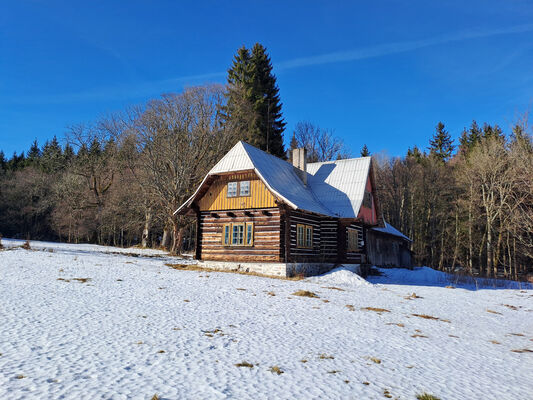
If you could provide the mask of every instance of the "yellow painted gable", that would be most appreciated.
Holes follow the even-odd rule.
[[[275,198],[261,180],[252,172],[246,173],[237,173],[218,177],[211,185],[207,191],[198,202],[199,207],[201,211],[229,210],[236,209],[263,208],[276,207]],[[239,197],[227,197],[227,186],[228,182],[244,181],[245,180],[250,180],[250,195]]]

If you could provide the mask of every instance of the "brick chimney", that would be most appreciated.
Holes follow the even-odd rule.
[[[296,170],[301,180],[303,181],[304,185],[307,185],[307,162],[306,157],[307,153],[306,148],[297,148],[292,150],[292,163]]]

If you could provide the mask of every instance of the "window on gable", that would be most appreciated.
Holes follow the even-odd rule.
[[[371,209],[372,207],[372,196],[370,192],[366,191],[364,193],[363,201],[362,205],[367,208]]]
[[[347,251],[350,252],[355,252],[359,251],[359,249],[358,230],[350,228],[347,228]]]
[[[250,194],[250,181],[243,181],[239,182],[239,196],[249,196]]]
[[[313,246],[313,227],[309,225],[297,224],[297,247],[302,248],[312,248]]]
[[[238,183],[236,182],[229,182],[227,186],[227,197],[237,197],[237,189]]]

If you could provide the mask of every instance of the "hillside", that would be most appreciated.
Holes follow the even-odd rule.
[[[527,288],[502,289],[480,284],[452,284],[439,273],[428,269],[389,270],[366,281],[346,269],[301,281],[281,280],[227,273],[172,269],[164,264],[191,263],[153,250],[125,249],[98,246],[31,242],[31,249],[14,248],[23,242],[2,240],[7,249],[0,251],[0,398],[149,399],[156,393],[163,399],[194,398],[309,398],[412,399],[425,391],[442,399],[506,399],[527,398],[533,392],[533,290]],[[315,293],[316,298],[293,295],[300,290]]]

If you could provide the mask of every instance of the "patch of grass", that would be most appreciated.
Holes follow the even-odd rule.
[[[15,376],[15,379],[22,379],[26,377],[27,376],[21,375],[23,374],[19,374]]]
[[[381,364],[382,360],[381,362],[381,359],[374,357],[369,357],[369,361],[370,360],[377,364]]]
[[[489,341],[493,344],[501,344],[501,343],[495,340],[491,340]]]
[[[160,350],[156,353],[161,354],[166,352],[164,350]]]
[[[353,305],[349,304],[347,306],[346,304],[346,309],[347,307],[349,311],[355,311],[355,307]]]
[[[72,278],[72,280],[75,280],[82,283],[86,283],[92,280],[90,279],[92,278]]]
[[[406,326],[402,323],[394,323],[390,322],[392,323],[386,323],[386,325],[394,325],[399,327],[403,327],[402,328]]]
[[[459,338],[459,336],[454,335],[450,334],[447,336],[455,338]]]
[[[334,356],[328,355],[324,353],[323,353],[319,355],[319,359],[323,360],[330,359],[334,359]]]
[[[489,309],[485,310],[490,313],[501,315],[503,315],[502,313]]]
[[[276,294],[274,292],[270,291],[267,293],[269,296],[276,296]]]
[[[370,385],[370,382],[366,381],[365,381],[361,383],[365,385],[367,386]]]
[[[117,279],[116,281],[122,282],[124,280],[122,279]]]
[[[332,370],[327,372],[329,374],[336,374],[342,371],[338,370]]]
[[[237,367],[245,367],[250,368],[250,369],[254,367],[254,365],[245,361],[243,361],[234,365]]]
[[[390,393],[388,389],[384,389],[383,395],[385,395],[383,396],[387,398],[391,398],[393,397]]]
[[[299,360],[303,363],[307,363],[309,361],[307,359],[306,359]]]
[[[518,307],[512,305],[506,304],[501,304],[504,306],[512,310],[518,310]]]
[[[455,289],[455,287],[450,285],[444,287],[450,289]]]
[[[390,310],[382,308],[370,307],[364,307],[360,309],[366,311],[371,311],[375,312],[379,314],[386,312],[390,312]]]
[[[423,393],[421,394],[417,394],[416,397],[417,400],[439,400],[441,399],[433,395],[427,393]]]
[[[514,336],[524,337],[525,335],[521,333],[510,333],[507,335]]]
[[[26,240],[24,244],[20,247],[26,250],[31,250],[30,241],[28,240]]]
[[[151,399],[152,400],[160,400],[160,396],[159,398],[158,394],[154,394]]]
[[[305,290],[299,290],[291,294],[295,296],[314,298],[319,298],[319,296],[313,292]]]
[[[329,303],[330,301],[326,299],[321,300],[325,303]]]
[[[270,367],[269,371],[276,374],[280,375],[284,373],[284,371],[278,366],[274,366]]]
[[[404,297],[404,299],[409,300],[415,299],[422,298],[421,296],[415,295],[417,294],[413,292],[413,293]]]
[[[428,336],[420,334],[416,333],[418,334],[414,334],[410,336],[414,338],[420,337],[418,338],[428,338]]]
[[[246,291],[248,289],[242,288],[236,288],[236,290],[242,291]]]
[[[345,291],[344,289],[332,286],[328,286],[324,287],[321,288],[324,288],[334,290],[341,291]]]
[[[70,280],[62,278],[57,278],[57,280],[66,282],[70,282]]]
[[[525,349],[515,349],[511,350],[512,352],[519,353],[533,353],[533,350],[524,348]]]
[[[410,314],[413,316],[420,318],[431,320],[441,321],[444,322],[451,323],[449,320],[445,319],[443,319],[429,315],[423,314]]]
[[[187,299],[186,299],[182,300],[187,303],[191,301]]]

